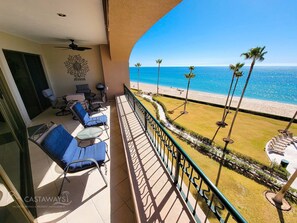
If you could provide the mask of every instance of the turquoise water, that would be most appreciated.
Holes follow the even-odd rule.
[[[275,101],[284,103],[297,104],[297,67],[257,67],[253,70],[249,84],[245,93],[245,97],[270,101]],[[196,67],[194,71],[196,77],[191,80],[190,90],[227,95],[232,77],[232,73],[228,67]],[[160,74],[160,85],[177,88],[187,88],[187,80],[184,76],[184,74],[189,72],[188,67],[161,67]],[[151,84],[157,84],[157,67],[140,67],[140,82]],[[250,67],[244,67],[242,70],[244,74],[239,80],[238,86],[235,95],[240,96],[244,84]],[[136,82],[137,82],[137,67],[130,67],[130,80]]]

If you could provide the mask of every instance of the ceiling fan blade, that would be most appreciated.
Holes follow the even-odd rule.
[[[76,44],[75,44],[73,39],[70,39],[71,43],[67,46],[69,47],[56,46],[55,48],[69,49],[79,51],[89,50],[93,48],[85,47],[80,47]]]
[[[91,49],[92,48],[86,47],[78,47],[74,50],[82,51]]]

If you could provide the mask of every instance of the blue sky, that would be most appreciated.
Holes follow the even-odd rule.
[[[297,0],[183,0],[180,4],[157,22],[151,29],[146,32],[136,44],[133,49],[130,56],[130,66],[134,66],[135,63],[139,62],[144,66],[156,66],[155,60],[160,58],[163,59],[162,66],[180,66],[227,65],[244,61],[240,54],[249,50],[250,48],[258,46],[266,46],[267,53],[263,62],[257,65],[292,65],[297,66]],[[250,63],[246,61],[247,66]]]

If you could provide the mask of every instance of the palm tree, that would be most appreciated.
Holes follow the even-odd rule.
[[[135,68],[136,66],[138,70],[138,78],[137,83],[138,91],[139,93],[139,84],[140,70],[141,64],[139,62],[135,64]]]
[[[267,52],[265,51],[264,53],[265,47],[258,47],[250,49],[247,53],[244,53],[240,55],[245,57],[245,59],[252,59],[251,65],[249,71],[248,76],[245,83],[239,102],[237,106],[236,111],[233,118],[227,137],[223,139],[225,143],[224,149],[223,150],[223,154],[221,159],[216,181],[215,186],[218,186],[219,181],[221,173],[222,165],[223,164],[226,150],[229,143],[231,144],[234,142],[231,138],[231,135],[236,118],[242,101],[245,91],[249,82],[250,77],[253,70],[254,65],[257,60],[262,61],[264,60],[264,56]]]
[[[236,80],[232,93],[228,106],[228,108],[225,114],[224,120],[226,120],[227,116],[229,113],[229,112],[233,98],[235,91],[236,90],[239,78],[243,76],[243,72],[241,71],[237,71],[235,74]]]
[[[280,133],[287,134],[289,133],[289,129],[291,125],[294,121],[296,116],[297,116],[297,110],[294,115],[291,119],[287,126],[284,130],[278,130]]]
[[[158,72],[157,87],[157,96],[159,93],[159,84],[160,70],[160,64],[162,63],[162,59],[157,59],[156,62],[158,65]]]
[[[186,114],[186,108],[188,97],[188,93],[190,84],[190,80],[196,76],[193,72],[193,71],[195,68],[194,66],[190,66],[189,68],[190,72],[189,74],[185,74],[185,76],[188,80],[187,89],[185,101],[184,106],[184,111],[181,113]]]
[[[265,59],[264,56],[267,52],[266,50],[264,53],[265,47],[264,45],[264,47],[261,47],[251,48],[248,52],[244,53],[243,53],[240,55],[245,57],[245,59],[252,59],[252,60],[248,75],[243,89],[242,92],[238,105],[231,124],[227,138],[228,139],[230,139],[231,135],[235,120],[237,116],[242,100],[250,79],[253,68],[257,60],[261,62]]]
[[[222,119],[221,121],[217,121],[216,123],[218,127],[210,143],[212,146],[212,144],[218,133],[220,129],[220,128],[224,128],[227,124],[225,121],[229,112],[231,104],[235,90],[237,86],[239,76],[241,75],[242,77],[242,72],[238,70],[244,66],[244,63],[238,63],[235,65],[230,64],[230,69],[233,70],[233,74],[229,89],[228,94],[224,108]],[[229,99],[230,95],[231,89],[233,85],[234,79],[236,76],[236,82],[233,88],[232,95],[230,99],[230,102]],[[227,107],[228,102],[229,101],[229,104]],[[227,112],[226,110],[227,108]]]
[[[225,123],[225,119],[227,106],[229,99],[232,87],[233,87],[233,83],[235,78],[236,71],[237,73],[241,67],[242,68],[244,65],[244,63],[236,63],[235,65],[231,64],[229,66],[230,70],[234,71],[233,72],[232,78],[229,89],[225,104],[223,113],[222,120],[217,122],[216,124],[220,127],[224,127],[228,124]]]

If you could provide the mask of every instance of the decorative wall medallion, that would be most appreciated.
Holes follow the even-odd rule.
[[[64,63],[67,69],[67,73],[71,74],[69,75],[74,75],[74,81],[78,81],[85,80],[85,77],[87,73],[89,70],[88,62],[79,55],[75,55],[73,56],[69,55],[68,59]]]

